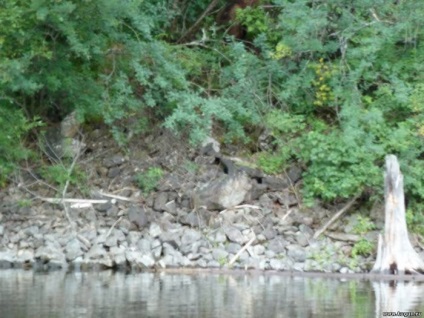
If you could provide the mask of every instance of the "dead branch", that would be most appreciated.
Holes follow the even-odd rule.
[[[324,232],[325,232],[328,227],[332,224],[339,218],[348,210],[351,208],[358,198],[359,198],[360,194],[358,194],[350,201],[340,210],[320,229],[314,234],[313,238],[316,239]]]
[[[188,38],[193,34],[199,30],[200,24],[203,20],[216,6],[219,2],[219,0],[212,0],[211,2],[206,9],[192,26],[183,34],[177,42],[177,43],[181,43],[186,39]]]
[[[230,266],[234,264],[243,252],[247,250],[247,249],[253,242],[256,238],[256,236],[254,232],[252,230],[253,236],[245,245],[244,245],[230,261],[228,264]]]

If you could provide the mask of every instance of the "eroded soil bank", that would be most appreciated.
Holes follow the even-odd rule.
[[[343,274],[368,272],[375,261],[375,252],[366,257],[353,252],[354,246],[363,238],[374,245],[383,224],[383,210],[375,206],[369,214],[377,228],[360,235],[356,230],[361,219],[355,209],[332,225],[317,239],[313,234],[344,205],[324,208],[317,203],[314,208],[305,208],[302,204],[298,189],[302,181],[302,169],[293,166],[282,176],[267,176],[257,169],[235,149],[216,150],[211,143],[200,149],[192,149],[170,134],[165,132],[139,140],[133,140],[123,151],[102,128],[87,133],[82,154],[73,160],[54,162],[74,171],[76,176],[70,183],[57,184],[54,178],[48,179],[39,167],[31,167],[22,171],[14,183],[0,193],[0,267],[49,269],[66,268],[81,270],[114,268],[139,270],[156,269],[225,269],[339,273]],[[424,257],[423,244],[412,234],[411,240],[416,250]]]

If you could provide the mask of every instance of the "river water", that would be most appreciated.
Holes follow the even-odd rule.
[[[0,270],[0,318],[47,317],[179,317],[258,317],[262,318],[277,317],[383,317],[382,312],[386,311],[415,312],[424,312],[424,284],[417,282],[376,282],[321,278],[295,277],[279,275],[198,273],[194,274],[145,273],[130,274],[107,272],[61,272],[37,273],[32,271],[10,270]]]

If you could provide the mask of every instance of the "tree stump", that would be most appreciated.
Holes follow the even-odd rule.
[[[396,156],[389,154],[386,158],[385,187],[385,219],[384,236],[379,235],[377,255],[377,259],[371,272],[373,273],[405,275],[410,274],[424,274],[424,262],[415,250],[409,240],[405,214],[405,208],[403,184],[403,176],[400,171],[399,164]]]

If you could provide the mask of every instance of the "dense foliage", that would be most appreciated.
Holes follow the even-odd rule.
[[[382,165],[386,154],[393,153],[399,156],[406,179],[405,185],[412,205],[416,209],[424,198],[423,174],[424,96],[423,1],[343,0],[274,0],[238,11],[232,22],[245,25],[245,39],[235,39],[227,36],[227,26],[216,23],[219,10],[229,1],[217,1],[203,20],[198,20],[212,1],[165,0],[161,1],[143,0],[122,1],[112,0],[79,1],[61,0],[2,0],[0,4],[0,121],[4,134],[0,139],[0,181],[4,182],[16,162],[25,156],[25,150],[12,140],[21,140],[39,118],[48,123],[59,120],[72,110],[77,110],[81,121],[101,120],[110,126],[117,140],[124,144],[128,128],[136,134],[162,124],[174,131],[186,131],[193,142],[200,142],[206,135],[217,134],[227,142],[245,142],[255,146],[259,134],[267,130],[275,139],[274,150],[258,154],[258,163],[268,172],[281,173],[294,162],[304,167],[303,192],[306,203],[315,198],[331,201],[352,196],[358,193],[378,194],[382,186]],[[199,28],[188,32],[197,20]]]

